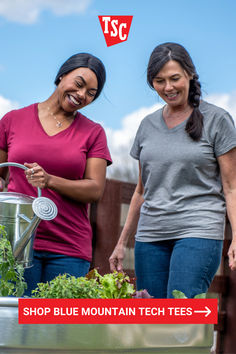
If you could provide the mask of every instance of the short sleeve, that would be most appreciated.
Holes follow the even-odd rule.
[[[229,113],[226,112],[221,118],[217,126],[215,135],[214,144],[214,149],[216,157],[217,157],[226,153],[232,149],[236,147],[236,130],[233,119],[232,118]]]
[[[8,133],[7,133],[8,131],[7,127],[8,125],[8,115],[5,115],[0,121],[0,149],[6,151],[8,150],[8,137],[7,139]]]
[[[97,125],[95,130],[91,137],[92,141],[92,142],[89,149],[87,154],[87,158],[99,158],[107,160],[107,165],[113,164],[112,163],[112,161],[109,150],[108,148],[106,135],[104,129],[99,125]]]
[[[130,154],[134,159],[139,160],[140,156],[141,148],[140,142],[142,134],[143,123],[142,121],[138,129],[132,146],[130,152]]]

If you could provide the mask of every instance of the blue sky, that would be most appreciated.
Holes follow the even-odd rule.
[[[104,91],[97,101],[84,109],[83,113],[92,119],[103,123],[108,133],[108,139],[115,156],[128,148],[142,115],[156,104],[162,103],[146,83],[146,68],[150,54],[154,47],[162,42],[173,41],[183,44],[190,53],[200,76],[204,97],[209,97],[214,103],[224,106],[235,116],[236,86],[236,22],[235,18],[236,4],[235,0],[202,0],[194,1],[188,0],[170,1],[148,0],[144,1],[132,0],[111,1],[107,0],[0,0],[0,107],[1,114],[15,106],[20,107],[46,99],[54,89],[53,81],[59,67],[69,56],[78,52],[90,52],[103,60],[107,71],[107,80]],[[107,48],[97,15],[134,15],[127,42]],[[114,147],[113,142],[126,134],[130,135],[121,145],[118,141]],[[127,131],[133,129],[132,134]],[[134,119],[137,112],[137,120]]]

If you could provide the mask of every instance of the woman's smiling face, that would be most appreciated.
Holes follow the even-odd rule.
[[[91,103],[96,95],[98,84],[97,78],[94,72],[88,68],[84,67],[80,67],[70,72],[62,77],[57,87],[58,93],[58,99],[59,103],[63,110],[67,112],[72,112],[82,108]]]
[[[174,108],[183,106],[184,108],[188,103],[189,89],[191,77],[188,74],[177,61],[169,60],[156,75],[153,80],[153,86],[158,94],[170,107]]]

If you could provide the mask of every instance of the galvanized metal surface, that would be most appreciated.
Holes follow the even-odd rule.
[[[0,224],[5,226],[5,230],[12,247],[14,257],[17,259],[18,263],[22,263],[24,267],[29,267],[32,265],[33,243],[36,229],[41,220],[53,220],[57,215],[58,211],[54,202],[47,198],[43,197],[34,198],[20,193],[8,192],[2,192],[0,195]]]
[[[21,354],[57,353],[61,354],[78,353],[107,353],[137,353],[141,354],[156,353],[173,353],[177,354],[188,353],[210,353],[210,349],[213,341],[213,325],[142,325],[138,324],[126,325],[113,324],[109,325],[84,324],[72,325],[18,325],[18,298],[0,298],[0,354],[14,353]]]
[[[37,187],[38,193],[38,198],[34,198],[20,193],[8,192],[0,193],[0,224],[5,226],[6,233],[12,247],[14,257],[16,258],[19,263],[23,264],[24,267],[28,267],[32,266],[33,250],[33,243],[36,229],[41,220],[51,220],[55,218],[58,212],[55,203],[49,199],[41,196],[41,189]],[[0,163],[0,167],[17,167],[27,171],[29,169],[22,164],[11,162]]]
[[[13,249],[20,240],[22,235],[27,229],[32,219],[33,219],[34,213],[32,209],[32,204],[35,198],[19,193],[9,192],[2,192],[0,195],[0,224],[5,226],[5,231]],[[26,268],[32,265],[33,244],[34,234],[33,232],[30,240],[24,250],[20,255],[18,259],[18,262],[23,264]]]

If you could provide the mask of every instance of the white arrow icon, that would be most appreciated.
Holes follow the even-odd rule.
[[[205,308],[207,310],[196,310],[193,312],[198,313],[206,313],[205,316],[206,317],[208,317],[211,312],[211,311],[206,305]]]

